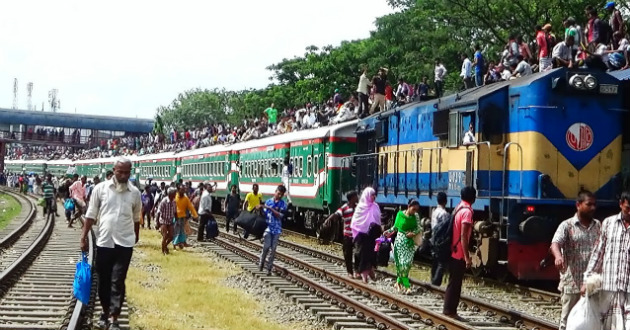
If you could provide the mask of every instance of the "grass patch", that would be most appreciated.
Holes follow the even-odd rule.
[[[224,283],[225,278],[243,271],[231,263],[213,257],[197,248],[174,252],[167,256],[161,255],[161,236],[154,230],[142,230],[140,243],[136,246],[126,282],[128,302],[130,307],[130,329],[149,330],[224,329],[228,330],[253,329],[278,330],[288,330],[297,328],[295,324],[278,324],[263,317],[265,306],[254,298],[240,290],[227,287]]]
[[[0,194],[0,229],[3,229],[5,227],[19,215],[22,209],[21,204],[13,197],[7,194]]]

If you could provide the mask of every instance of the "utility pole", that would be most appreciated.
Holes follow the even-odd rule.
[[[27,85],[27,109],[30,110],[34,110],[33,107],[32,100],[33,82],[29,82]]]
[[[18,79],[16,78],[14,78],[14,83],[13,92],[14,96],[13,103],[13,109],[17,109],[18,107]]]

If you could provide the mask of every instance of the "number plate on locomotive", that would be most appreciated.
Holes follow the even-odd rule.
[[[602,94],[617,94],[618,92],[618,86],[616,85],[600,85],[599,92]]]

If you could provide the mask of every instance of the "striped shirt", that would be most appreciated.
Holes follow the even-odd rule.
[[[630,292],[629,280],[630,276],[630,227],[626,228],[621,217],[621,212],[619,214],[606,218],[602,224],[601,233],[597,245],[593,251],[584,276],[585,278],[594,273],[600,273],[602,277],[602,290],[607,291],[615,291]]]
[[[354,213],[354,208],[351,208],[347,203],[344,204],[334,213],[340,216],[343,220],[344,226],[343,234],[348,237],[352,237],[352,232],[350,227],[352,218]]]
[[[159,213],[159,218],[158,220],[160,225],[169,225],[173,223],[173,220],[176,214],[176,207],[175,200],[171,200],[167,197],[163,198],[159,205],[158,209]]]
[[[52,183],[44,182],[42,185],[43,193],[43,197],[46,199],[50,199],[54,198],[54,185],[53,187]]]
[[[551,242],[556,243],[560,246],[567,268],[562,276],[561,286],[564,293],[571,294],[579,294],[583,281],[583,275],[589,262],[591,254],[597,243],[601,229],[601,223],[594,218],[588,228],[581,225],[576,214],[575,216],[562,222],[558,228]]]

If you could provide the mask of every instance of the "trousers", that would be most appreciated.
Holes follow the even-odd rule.
[[[353,254],[354,249],[354,245],[352,236],[346,236],[344,235],[343,239],[343,243],[342,247],[347,273],[350,274],[358,273],[358,268],[357,270],[358,262],[355,261],[353,264],[354,252]]]
[[[200,214],[199,217],[199,226],[197,232],[197,241],[203,241],[204,239],[204,233],[206,229],[206,225],[211,216],[211,214],[207,213],[209,214]]]
[[[119,316],[125,297],[125,282],[132,254],[134,248],[115,245],[115,248],[97,247],[96,264],[96,269],[98,276],[98,294],[103,311],[103,313],[115,316]]]
[[[466,269],[466,265],[464,260],[452,259],[449,262],[449,282],[446,289],[444,301],[443,314],[448,315],[453,315],[457,314],[457,308],[459,304],[461,296],[462,283]]]
[[[444,262],[440,261],[437,255],[433,255],[432,265],[431,270],[431,281],[432,285],[439,286],[443,285],[442,284],[445,267]]]
[[[263,249],[261,254],[259,267],[262,269],[264,266],[265,261],[267,258],[267,270],[270,272],[273,266],[273,262],[275,258],[276,249],[279,241],[280,234],[273,234],[267,230],[263,236]]]

